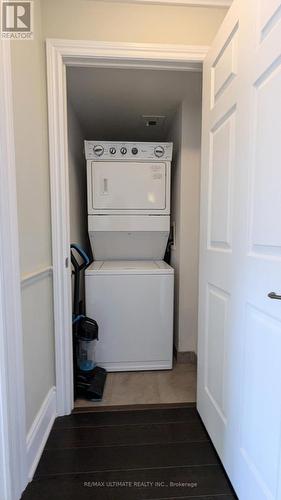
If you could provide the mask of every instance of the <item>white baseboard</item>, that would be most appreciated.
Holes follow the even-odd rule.
[[[97,361],[97,365],[105,369],[109,372],[117,372],[140,371],[163,370],[168,370],[172,369],[173,365],[172,358],[171,359],[162,361],[158,361],[128,362],[107,362]]]
[[[56,388],[52,387],[48,393],[27,435],[27,462],[28,478],[31,482],[37,466],[46,443],[56,416]]]

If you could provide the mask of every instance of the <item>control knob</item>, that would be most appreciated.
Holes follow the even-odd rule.
[[[111,154],[113,155],[116,154],[116,148],[114,147],[110,147],[110,151],[109,149],[110,153]]]
[[[133,147],[131,151],[133,155],[137,155],[138,153],[138,149],[135,147]]]
[[[121,147],[120,151],[122,155],[125,155],[127,152],[127,148],[125,147]]]
[[[99,145],[95,145],[93,150],[95,155],[98,156],[102,156],[104,152],[104,150],[103,146]]]
[[[155,156],[159,158],[163,156],[164,154],[164,148],[161,146],[157,146],[156,148],[155,146],[154,152]]]

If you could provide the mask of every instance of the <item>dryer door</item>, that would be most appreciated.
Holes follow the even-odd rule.
[[[164,211],[167,206],[167,182],[166,162],[155,163],[151,162],[101,162],[91,162],[90,172],[88,169],[88,174],[91,180],[89,188],[90,188],[91,209],[96,212],[103,213],[117,212],[122,213],[138,211],[147,211],[151,212],[158,211]]]

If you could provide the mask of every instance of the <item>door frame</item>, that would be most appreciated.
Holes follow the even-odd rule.
[[[67,415],[73,410],[73,360],[71,332],[71,284],[70,261],[69,193],[67,118],[66,81],[66,66],[78,66],[116,68],[129,68],[202,72],[202,64],[209,49],[207,46],[200,46],[102,42],[53,39],[46,39],[47,63],[49,134],[51,200],[52,224],[53,270],[55,333],[57,408],[57,415]]]
[[[25,412],[25,397],[23,351],[23,336],[21,312],[21,298],[19,252],[15,154],[12,91],[11,47],[9,41],[0,39],[0,59],[2,63],[0,75],[0,99],[1,117],[0,140],[0,178],[6,181],[0,183],[0,478],[0,497],[6,500],[18,500],[27,484],[27,458]]]

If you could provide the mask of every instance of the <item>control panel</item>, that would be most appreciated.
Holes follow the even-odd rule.
[[[107,161],[111,159],[118,160],[157,160],[161,159],[167,161],[172,161],[173,143],[158,143],[144,142],[140,143],[130,142],[90,141],[85,141],[85,156],[87,160],[105,160]]]

